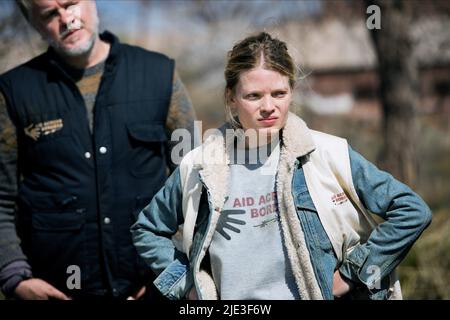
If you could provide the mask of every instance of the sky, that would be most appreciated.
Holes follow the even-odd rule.
[[[148,6],[142,6],[139,1],[133,0],[97,0],[99,11],[104,25],[116,32],[120,31],[124,33],[131,32],[135,32],[140,28],[150,28],[154,31],[162,31],[167,29],[176,28],[182,30],[188,28],[201,28],[206,22],[200,18],[205,15],[213,16],[219,19],[224,18],[231,18],[235,15],[245,16],[246,13],[254,24],[266,25],[271,20],[286,18],[292,18],[297,19],[317,13],[321,10],[322,0],[303,0],[299,1],[289,0],[276,1],[270,0],[253,0],[239,1],[221,0],[203,1],[204,5],[202,5],[200,10],[202,13],[197,19],[193,19],[193,11],[196,6],[196,1],[190,0],[148,1]],[[240,8],[243,4],[245,8]]]

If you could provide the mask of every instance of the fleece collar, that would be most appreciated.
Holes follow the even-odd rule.
[[[292,182],[295,160],[312,152],[315,146],[309,129],[303,120],[289,112],[286,124],[281,135],[281,146],[280,161],[278,169],[276,187],[278,198],[281,226],[289,261],[293,272],[300,295],[304,299],[322,299],[322,295],[315,275],[302,228],[298,219],[292,196]],[[217,221],[224,204],[229,184],[229,171],[230,155],[233,139],[226,139],[226,129],[230,129],[230,125],[225,125],[211,134],[201,147],[200,158],[195,161],[195,165],[199,171],[200,177],[209,192],[211,204],[214,212],[211,222],[211,228],[206,238],[204,250],[209,246]]]

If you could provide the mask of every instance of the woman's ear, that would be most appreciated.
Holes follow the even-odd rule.
[[[235,100],[233,92],[231,89],[226,89],[226,100],[227,104],[231,107],[234,107],[235,103]]]

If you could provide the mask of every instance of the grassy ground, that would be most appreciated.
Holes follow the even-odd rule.
[[[448,211],[440,211],[434,213],[433,222],[416,243],[415,245],[399,268],[399,272],[404,296],[410,299],[450,299],[450,260],[449,256],[450,248],[450,224]]]

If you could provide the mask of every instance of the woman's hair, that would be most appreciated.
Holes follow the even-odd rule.
[[[296,67],[291,56],[289,55],[287,47],[284,42],[272,37],[272,36],[264,31],[256,35],[250,36],[242,40],[233,46],[232,50],[228,51],[226,68],[224,73],[226,82],[225,95],[226,115],[230,123],[236,127],[240,127],[239,121],[236,115],[233,115],[232,111],[228,105],[228,96],[227,92],[234,94],[240,76],[243,72],[248,71],[259,66],[263,58],[263,67],[266,69],[276,71],[283,75],[288,77],[291,90],[294,89],[296,82]]]

